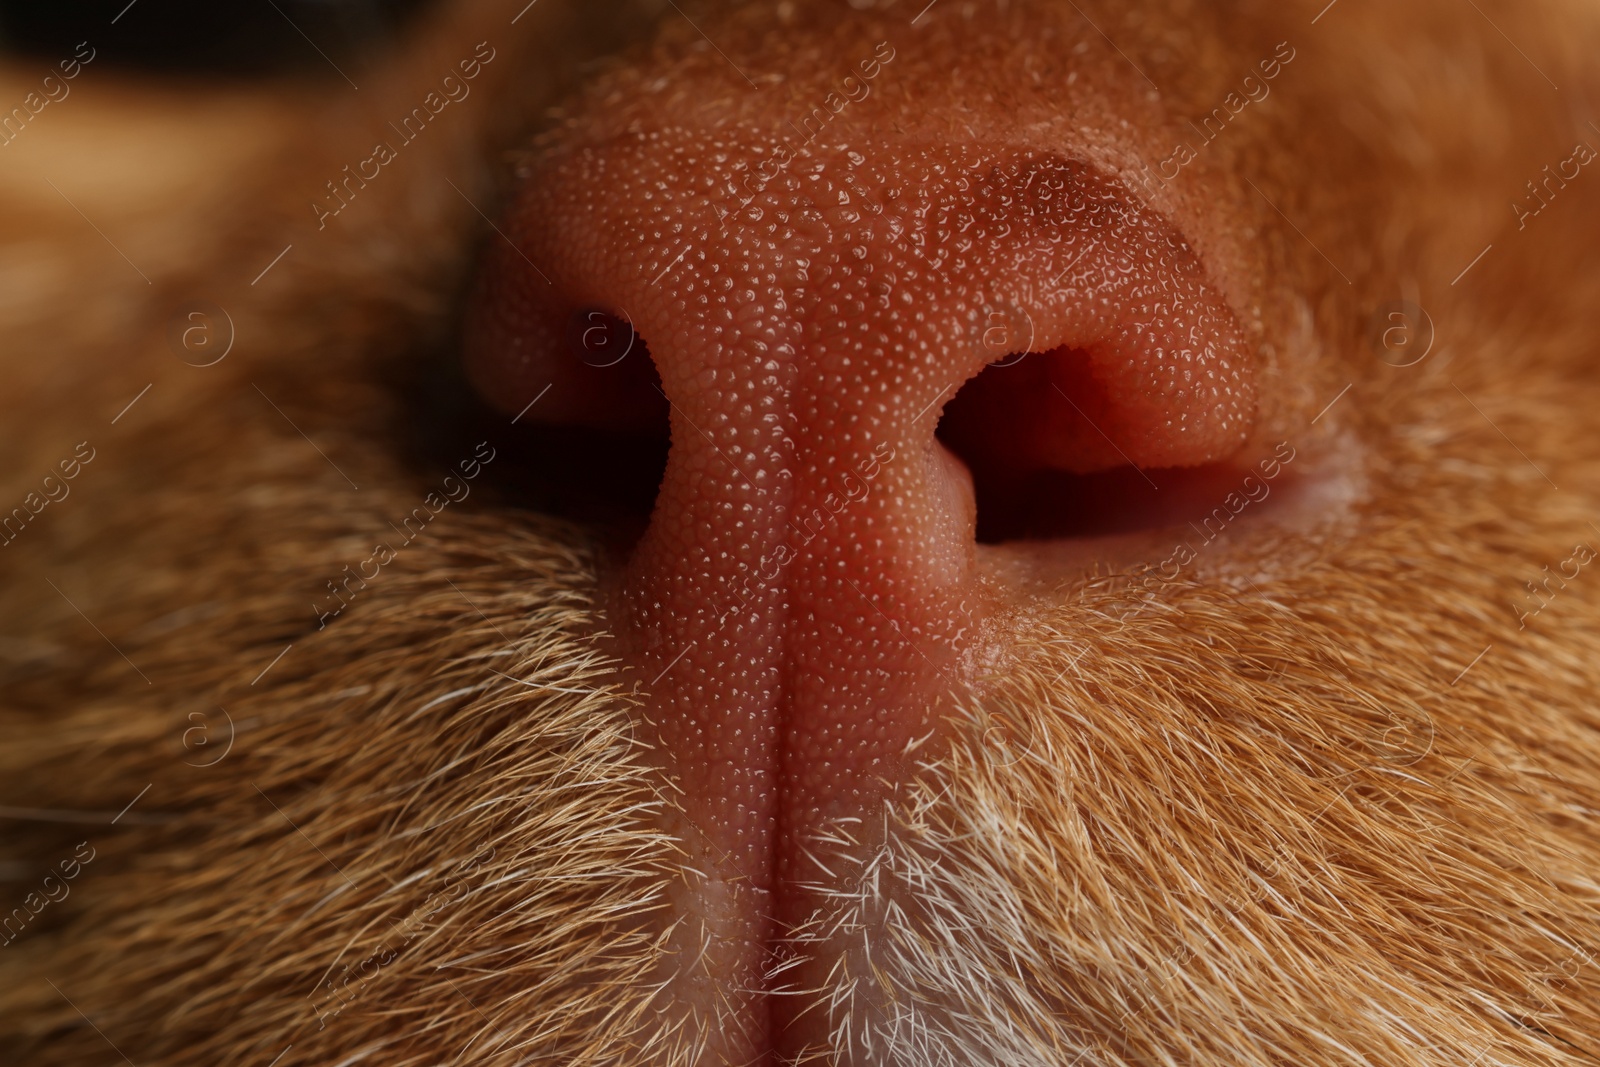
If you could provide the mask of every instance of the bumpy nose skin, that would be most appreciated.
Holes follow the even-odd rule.
[[[1027,388],[989,396],[961,431],[991,457],[1082,472],[1123,464],[1174,466],[1224,459],[1245,441],[1255,410],[1254,366],[1232,313],[1182,229],[1117,178],[1106,151],[1066,123],[1025,120],[1063,109],[1036,99],[986,129],[927,119],[931,100],[871,90],[894,78],[948,82],[949,72],[869,35],[854,47],[850,94],[820,85],[812,109],[801,90],[749,99],[722,74],[698,73],[704,94],[600,93],[524,163],[504,242],[492,247],[469,330],[468,369],[488,397],[514,411],[550,387],[535,411],[546,420],[630,426],[650,408],[647,350],[670,410],[671,454],[649,527],[620,575],[612,609],[666,773],[682,799],[676,823],[697,880],[676,904],[704,926],[682,946],[700,955],[699,1003],[713,1015],[763,986],[764,944],[819,906],[804,884],[827,878],[806,857],[832,828],[866,838],[886,796],[929,757],[953,699],[967,691],[1009,592],[978,565],[972,485],[963,464],[934,439],[943,406],[991,360],[1028,353]],[[573,348],[573,335],[600,310],[630,324],[640,341],[609,367]],[[758,1049],[774,1035],[755,1024],[732,1045]]]

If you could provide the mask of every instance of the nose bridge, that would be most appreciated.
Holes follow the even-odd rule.
[[[651,675],[664,741],[685,777],[706,789],[685,802],[708,808],[700,827],[724,825],[729,849],[749,848],[751,819],[725,825],[730,812],[765,812],[783,845],[799,841],[829,818],[847,817],[901,773],[892,759],[928,722],[969,625],[959,589],[973,566],[972,505],[962,470],[932,439],[940,403],[982,362],[970,338],[968,281],[946,277],[938,299],[927,290],[940,273],[937,258],[907,271],[903,242],[918,223],[897,189],[850,150],[783,160],[768,133],[699,137],[699,151],[759,176],[736,205],[708,223],[703,194],[663,203],[662,191],[629,222],[654,238],[640,265],[665,262],[649,283],[633,278],[644,312],[639,321],[672,405],[672,448],[654,516],[626,571],[622,600],[632,638]],[[781,846],[758,862],[775,862],[779,881],[790,850]],[[679,149],[673,144],[657,170],[668,173]],[[649,171],[656,153],[629,163]],[[880,158],[901,153],[888,145],[875,147]]]

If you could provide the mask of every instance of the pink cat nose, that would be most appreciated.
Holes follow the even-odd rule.
[[[869,818],[927,755],[974,674],[987,628],[1005,600],[1004,583],[979,564],[969,469],[934,436],[947,403],[992,362],[1017,364],[968,392],[943,432],[984,463],[1081,472],[1127,465],[1175,467],[1221,460],[1244,443],[1255,414],[1254,365],[1234,316],[1180,228],[1071,143],[1002,127],[953,135],[869,95],[872,80],[890,77],[897,52],[885,41],[851,70],[856,96],[818,97],[835,124],[852,108],[848,137],[780,97],[730,106],[726,96],[599,98],[543,139],[521,167],[513,208],[491,250],[468,329],[468,370],[484,394],[504,410],[544,421],[627,428],[669,421],[670,456],[648,528],[623,567],[610,601],[611,621],[644,700],[641,716],[681,810],[671,822],[707,887],[694,907],[733,944],[755,945],[812,911],[806,853],[821,834]]]

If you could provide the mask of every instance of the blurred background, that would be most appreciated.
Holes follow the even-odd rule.
[[[196,0],[74,0],[39,4],[37,0],[6,0],[0,4],[0,47],[8,57],[35,57],[54,62],[87,38],[105,46],[103,60],[108,65],[166,75],[251,78],[283,74],[333,75],[327,61],[342,65],[359,60],[365,53],[386,43],[409,17],[428,5],[428,0],[252,0],[230,3]]]

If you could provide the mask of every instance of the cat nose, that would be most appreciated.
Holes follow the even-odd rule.
[[[1014,131],[952,139],[862,109],[848,139],[815,132],[821,111],[791,123],[785,109],[671,108],[610,98],[570,117],[524,157],[512,208],[488,254],[467,332],[468,373],[488,399],[534,420],[637,429],[664,417],[670,426],[670,454],[651,518],[609,593],[609,620],[644,701],[640,718],[678,801],[670,821],[701,884],[694,905],[742,989],[759,987],[760,944],[815,911],[820,874],[806,857],[817,841],[848,824],[853,840],[936,745],[981,664],[984,635],[1009,601],[1005,580],[977,551],[972,477],[935,432],[950,398],[996,361],[1017,369],[974,393],[951,431],[988,464],[1084,472],[1124,465],[1183,467],[1227,457],[1246,439],[1255,410],[1255,372],[1239,326],[1181,229],[1100,163]],[[886,42],[853,75],[864,86],[894,63]]]

